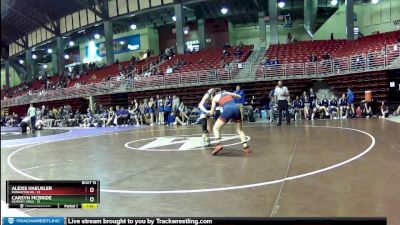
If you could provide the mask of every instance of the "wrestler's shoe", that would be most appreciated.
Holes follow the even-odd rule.
[[[244,154],[245,153],[250,153],[251,151],[249,146],[245,147],[243,149]]]
[[[212,155],[215,155],[220,152],[223,148],[222,144],[217,144],[215,147],[214,152],[213,150]]]

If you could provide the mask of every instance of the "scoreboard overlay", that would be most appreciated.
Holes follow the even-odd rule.
[[[6,198],[9,208],[97,208],[97,206],[100,202],[100,181],[96,180],[68,180],[64,181],[56,180],[36,181],[14,180],[8,180],[6,183]]]

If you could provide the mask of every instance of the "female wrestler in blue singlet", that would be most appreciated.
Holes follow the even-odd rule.
[[[237,94],[229,92],[223,91],[218,91],[212,99],[212,103],[211,110],[206,113],[212,116],[218,103],[223,111],[222,113],[214,125],[213,129],[215,137],[217,144],[212,154],[215,155],[223,149],[221,142],[220,130],[224,125],[227,122],[231,119],[236,122],[236,130],[239,135],[243,145],[243,152],[248,153],[251,151],[247,143],[246,136],[242,129],[241,117],[241,113],[239,108],[235,102],[235,98],[241,98],[241,96]]]

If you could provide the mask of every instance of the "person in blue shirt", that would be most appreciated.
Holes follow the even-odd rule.
[[[245,94],[243,90],[241,90],[241,86],[239,85],[237,85],[235,90],[234,93],[239,95],[242,97],[234,100],[236,104],[239,108],[241,113],[242,118],[241,118],[243,123],[243,108],[245,101]]]
[[[169,116],[172,110],[172,103],[170,99],[170,97],[166,96],[163,103],[164,107],[164,113],[165,111],[164,116],[165,117],[164,121],[167,122]]]
[[[352,113],[352,115],[355,115],[355,111],[354,107],[355,97],[354,92],[352,91],[350,87],[349,87],[347,91],[347,98],[348,104],[350,107],[350,109]]]
[[[301,100],[299,96],[296,96],[296,98],[293,102],[293,104],[292,102],[294,110],[295,116],[295,121],[297,120],[301,120],[301,116],[303,112],[304,105],[302,100]]]

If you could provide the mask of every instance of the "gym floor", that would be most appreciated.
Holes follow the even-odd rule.
[[[211,155],[212,148],[204,148],[200,146],[201,129],[199,125],[174,127],[102,128],[73,129],[69,132],[45,137],[26,138],[23,142],[2,141],[1,158],[1,181],[25,179],[79,180],[86,179],[101,181],[101,203],[98,209],[24,209],[25,213],[32,216],[170,216],[250,217],[333,216],[388,216],[388,224],[400,224],[400,123],[375,118],[369,119],[303,121],[292,122],[292,126],[277,127],[273,124],[260,122],[243,124],[253,153],[245,155],[233,125],[227,123],[222,132],[225,149],[216,156]],[[1,199],[5,202],[5,185],[1,185]]]

